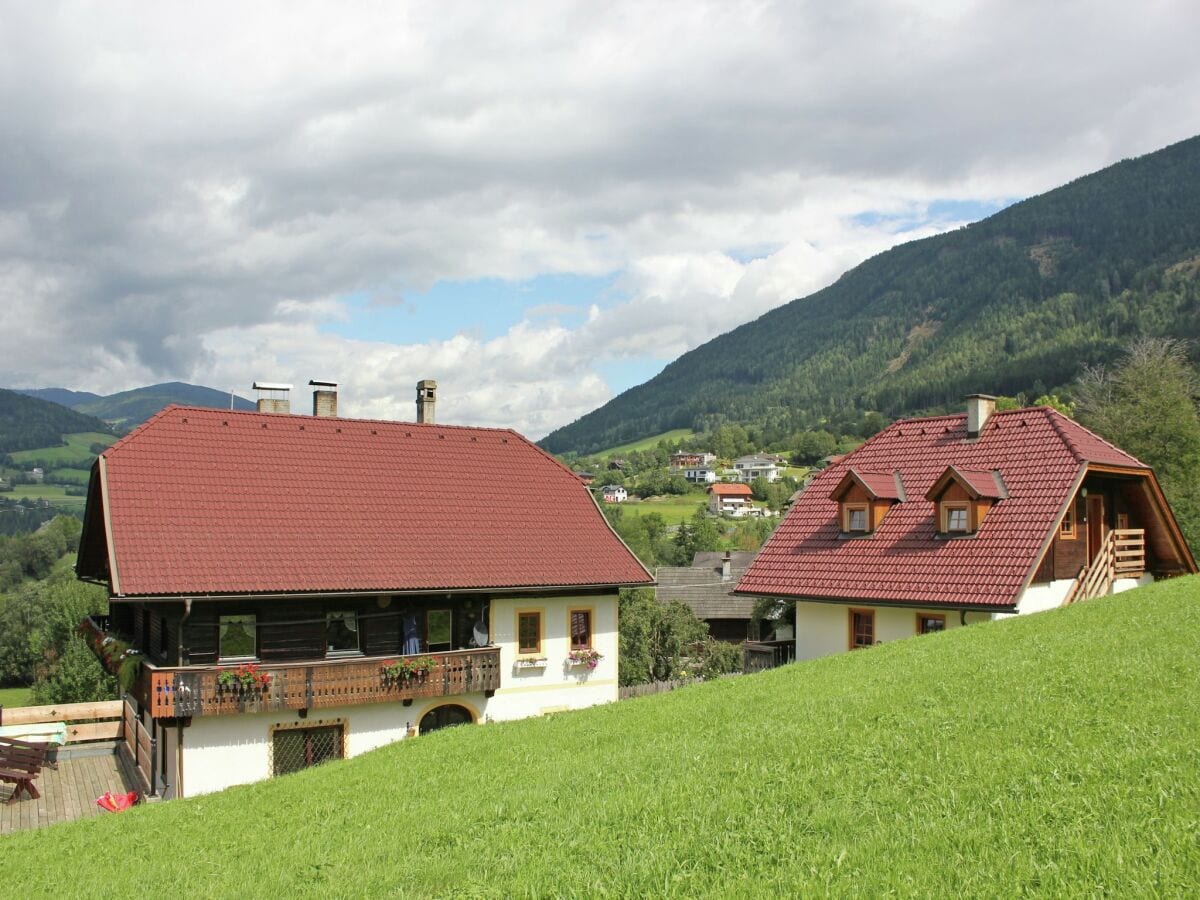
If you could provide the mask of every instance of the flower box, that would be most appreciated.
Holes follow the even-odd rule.
[[[514,667],[518,669],[545,669],[548,663],[547,658],[519,658],[514,662]]]
[[[603,655],[593,649],[583,649],[571,650],[568,655],[566,662],[568,666],[572,667],[581,666],[587,666],[588,669],[593,670],[597,667],[600,660],[603,659]]]

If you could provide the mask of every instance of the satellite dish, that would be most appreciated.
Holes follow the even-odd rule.
[[[489,637],[487,621],[487,614],[488,608],[485,604],[481,609],[479,617],[476,622],[473,629],[473,636],[474,642],[477,647],[483,647],[488,645],[489,641]]]

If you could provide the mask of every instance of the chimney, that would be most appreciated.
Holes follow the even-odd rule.
[[[731,553],[727,550],[724,555],[721,566],[721,575],[723,581],[728,581],[731,577]]]
[[[259,392],[257,400],[257,411],[267,413],[279,413],[286,414],[290,412],[290,404],[289,395],[292,385],[288,384],[256,381],[252,384],[254,389]]]
[[[967,396],[967,433],[969,438],[977,438],[985,427],[988,420],[995,411],[996,397],[984,394],[972,394]]]
[[[313,416],[318,417],[337,417],[337,382],[310,380],[309,385],[316,388],[313,393]]]
[[[422,379],[417,384],[417,398],[416,402],[417,412],[417,423],[433,424],[435,420],[435,409],[437,384],[436,380]]]

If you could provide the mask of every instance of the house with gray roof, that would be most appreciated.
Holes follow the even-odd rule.
[[[682,602],[708,624],[713,638],[738,644],[746,639],[755,603],[747,598],[732,595],[732,591],[755,557],[755,552],[716,552],[696,552],[691,566],[675,567],[661,566],[657,568],[656,598],[660,603]]]

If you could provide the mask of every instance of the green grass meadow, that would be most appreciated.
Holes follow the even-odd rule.
[[[619,504],[623,516],[641,516],[653,513],[661,514],[669,525],[675,525],[691,520],[697,510],[707,506],[707,498],[703,496],[692,498],[674,498],[663,500],[629,500]]]
[[[93,457],[90,447],[94,443],[100,443],[108,446],[116,440],[115,435],[104,433],[76,433],[64,435],[66,445],[14,452],[9,455],[16,464],[22,465],[39,460],[44,461],[52,465],[75,462]]]
[[[1200,578],[1189,578],[1045,613],[944,632],[617,704],[539,719],[446,730],[272,781],[0,839],[0,868],[8,896],[74,896],[86,885],[102,886],[105,897],[142,896],[150,885],[187,897],[574,896],[774,897],[779,896],[1196,896],[1200,877]]]
[[[27,706],[32,705],[32,689],[24,687],[0,687],[0,706],[11,708]]]
[[[591,455],[606,457],[626,454],[636,451],[642,451],[655,448],[660,441],[666,440],[671,441],[686,439],[693,437],[695,433],[692,429],[675,429],[656,435],[607,449]]]
[[[65,485],[27,484],[28,485],[14,485],[11,491],[4,492],[1,496],[15,501],[23,498],[38,499],[45,499],[53,506],[61,508],[65,511],[81,514],[86,504],[86,496],[67,496]]]

